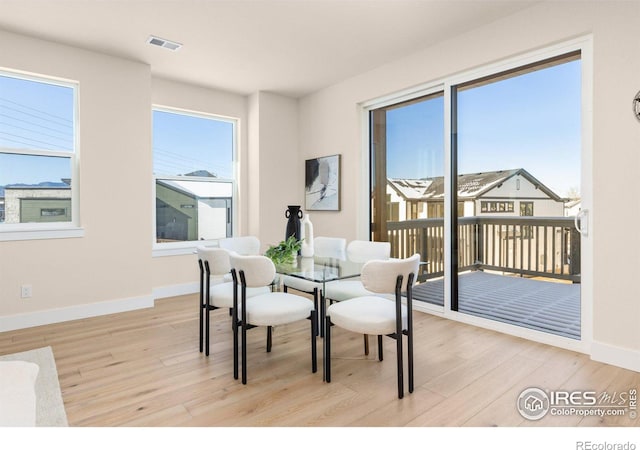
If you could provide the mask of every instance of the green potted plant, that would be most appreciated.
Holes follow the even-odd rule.
[[[289,264],[293,263],[301,246],[302,240],[299,240],[293,235],[288,238],[280,242],[279,244],[270,246],[265,253],[265,256],[269,257],[275,264]]]

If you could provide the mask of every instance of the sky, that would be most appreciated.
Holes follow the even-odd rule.
[[[74,119],[74,93],[71,87],[52,84],[47,84],[6,76],[0,73],[0,147],[15,149],[25,148],[61,151],[70,153],[74,151],[73,129]],[[0,154],[0,186],[15,183],[33,184],[45,181],[60,182],[62,178],[69,178],[71,174],[70,166],[68,158],[40,156],[21,156]]]
[[[205,170],[215,175],[219,178],[233,179],[233,123],[199,116],[180,114],[158,110],[153,110],[153,137],[154,175],[183,175],[199,170]]]
[[[71,154],[74,150],[74,91],[72,87],[26,80],[0,72],[0,148],[62,151]],[[209,120],[203,116],[170,113],[162,111],[153,111],[154,174],[172,176],[185,174],[198,170],[206,170],[222,178],[233,178],[233,122],[218,120]],[[11,184],[37,184],[43,182],[59,182],[64,178],[71,178],[71,168],[69,159],[62,156],[29,156],[13,154],[0,154],[0,186]]]
[[[581,97],[580,64],[578,60],[474,88],[462,90],[458,93],[458,174],[507,169],[524,168],[559,195],[564,196],[572,189],[580,191],[581,121]],[[424,178],[444,175],[444,97],[438,97],[404,107],[389,110],[387,114],[387,160],[388,176],[394,178]]]
[[[564,196],[572,189],[580,189],[580,60],[560,65],[459,92],[458,98],[459,173],[467,173],[519,168],[524,168],[558,194]],[[18,79],[0,74],[0,148],[36,148],[73,152],[73,88]],[[158,175],[177,175],[205,169],[221,178],[233,178],[233,123],[225,121],[208,120],[203,117],[153,111],[153,128],[154,173]],[[420,178],[444,175],[444,98],[441,96],[408,106],[388,110],[387,118],[388,176],[395,178]],[[71,177],[67,158],[4,155],[0,154],[0,186],[13,183],[33,184]]]

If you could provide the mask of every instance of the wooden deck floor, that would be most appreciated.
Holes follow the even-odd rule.
[[[0,355],[51,345],[56,359],[62,392],[70,427],[130,427],[241,426],[264,427],[280,426],[341,427],[370,426],[596,426],[600,425],[639,426],[640,420],[623,417],[548,416],[537,422],[526,421],[516,410],[517,397],[525,388],[536,386],[545,389],[590,389],[598,391],[621,392],[640,385],[640,373],[592,361],[588,356],[417,312],[415,316],[416,390],[400,401],[396,395],[395,341],[385,338],[385,361],[376,361],[375,338],[370,356],[363,356],[362,336],[337,329],[333,333],[333,379],[331,384],[323,383],[321,369],[314,375],[310,370],[308,322],[303,322],[275,328],[273,351],[266,354],[264,329],[249,330],[248,385],[243,385],[232,377],[230,318],[226,310],[217,310],[212,315],[213,345],[211,355],[206,357],[198,351],[197,316],[197,297],[191,295],[157,301],[153,308],[9,332],[0,333]]]
[[[581,316],[580,293],[580,285],[545,281],[492,274],[478,271],[461,274],[459,278],[459,311],[465,313],[575,339],[580,339]],[[441,306],[444,304],[444,281],[440,279],[420,284],[414,288],[414,298],[419,301],[423,301]]]

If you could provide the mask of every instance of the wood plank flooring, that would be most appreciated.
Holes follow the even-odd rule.
[[[261,427],[278,426],[333,426],[344,427],[367,426],[640,426],[640,418],[620,417],[547,416],[535,423],[522,418],[516,410],[517,396],[526,388],[534,386],[549,390],[566,389],[584,389],[614,393],[640,388],[640,373],[592,361],[588,356],[462,324],[419,312],[414,315],[416,390],[401,400],[396,398],[395,341],[384,338],[385,361],[377,361],[376,340],[371,338],[372,350],[370,356],[363,356],[362,336],[336,328],[332,335],[333,360],[331,384],[322,382],[322,341],[319,337],[319,371],[311,374],[309,347],[309,330],[307,321],[275,328],[272,353],[265,353],[266,332],[262,327],[248,331],[248,385],[243,385],[232,377],[230,317],[225,309],[212,312],[212,346],[209,358],[198,352],[197,296],[189,295],[157,301],[153,308],[9,332],[0,333],[0,355],[51,345],[57,364],[61,387],[70,426],[81,427],[128,426],[132,427],[247,426]]]

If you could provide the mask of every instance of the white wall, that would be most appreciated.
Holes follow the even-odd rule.
[[[249,211],[249,234],[257,235],[261,241],[263,252],[270,245],[277,243],[285,238],[286,225],[285,212],[288,205],[303,205],[304,183],[304,162],[300,157],[298,137],[298,104],[297,100],[267,92],[258,92],[249,97],[250,130],[249,137],[249,159],[250,173],[249,180],[251,196],[248,203]]]
[[[0,330],[34,324],[41,320],[56,321],[60,309],[67,309],[69,318],[87,313],[85,306],[117,300],[116,308],[127,309],[150,303],[152,272],[148,269],[151,262],[151,210],[150,79],[150,70],[147,65],[0,31],[0,64],[5,68],[79,81],[80,159],[80,222],[86,234],[81,238],[0,242]],[[20,299],[21,284],[32,284],[34,297],[26,300]],[[48,313],[28,315],[45,309]]]
[[[302,99],[300,103],[300,141],[305,143],[302,158],[328,153],[341,153],[343,157],[343,209],[338,213],[315,214],[316,234],[339,234],[351,239],[357,236],[367,218],[358,211],[357,200],[366,172],[361,170],[363,124],[358,105],[364,102],[504,59],[588,34],[593,35],[593,161],[584,162],[593,165],[593,181],[593,194],[591,237],[593,241],[593,356],[640,369],[640,307],[635,280],[640,261],[640,233],[620,233],[626,225],[640,223],[640,208],[634,207],[640,195],[640,184],[636,183],[640,160],[637,148],[640,141],[640,125],[631,113],[631,100],[640,87],[640,59],[640,40],[637,35],[637,24],[640,20],[640,2],[546,2],[517,14],[471,31],[423,51],[334,85]]]
[[[220,115],[239,119],[238,142],[240,182],[235,219],[238,233],[245,234],[248,227],[247,164],[247,97],[162,79],[152,79],[149,65],[0,31],[0,55],[3,68],[79,81],[80,163],[80,225],[86,232],[82,238],[0,242],[0,331],[151,306],[155,297],[194,291],[197,286],[197,263],[194,255],[153,257],[151,110],[153,104]],[[26,300],[20,299],[21,284],[33,285],[33,298]]]
[[[284,212],[287,204],[302,204],[303,180],[298,145],[298,100],[263,92],[250,97],[152,77],[148,65],[6,32],[0,32],[0,63],[4,68],[66,79],[79,82],[80,162],[80,225],[86,232],[82,238],[27,241],[0,241],[0,331],[151,306],[155,298],[194,292],[197,288],[197,262],[194,254],[153,257],[151,107],[155,105],[213,114],[239,119],[237,156],[239,177],[237,202],[234,206],[235,234],[257,234],[264,246],[284,238],[286,222]],[[34,297],[26,301],[20,298],[22,284],[32,284]]]

